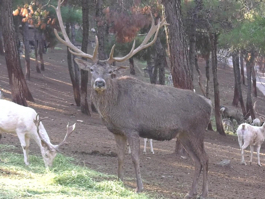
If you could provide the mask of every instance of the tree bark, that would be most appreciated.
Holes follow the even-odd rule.
[[[166,54],[165,50],[162,45],[160,37],[162,37],[162,31],[160,31],[156,41],[155,44],[155,68],[159,69],[158,70],[159,76],[158,75],[159,79],[158,81],[160,83],[158,84],[165,85],[165,68],[167,67]]]
[[[169,31],[169,41],[170,53],[171,71],[173,82],[174,87],[186,89],[193,89],[191,70],[189,63],[188,55],[188,51],[186,41],[182,19],[181,10],[181,0],[163,0],[162,3],[164,5],[167,22],[170,24]]]
[[[27,86],[27,84],[22,71],[19,54],[16,43],[17,40],[15,31],[14,26],[12,11],[12,1],[8,0],[3,0],[1,1],[0,2],[0,10],[2,23],[4,43],[6,63],[9,77],[9,83],[11,87],[12,102],[13,101],[22,105],[27,106],[27,102],[26,99],[31,101],[35,101],[34,100]]]
[[[210,56],[210,53],[206,55],[205,54],[204,59],[206,64],[205,68],[206,78],[206,83],[205,87],[206,93],[206,97],[209,98],[209,89],[210,73],[210,58],[209,60]]]
[[[129,60],[130,66],[130,73],[131,75],[135,75],[136,74],[135,71],[134,60],[132,56]]]
[[[36,69],[37,73],[41,73],[41,71],[39,67],[38,60],[38,31],[34,26],[34,47],[35,57]]]
[[[69,73],[72,84],[74,96],[74,99],[77,106],[80,106],[80,94],[79,83],[79,79],[76,79],[76,75],[75,65],[73,68],[73,62],[72,55],[67,47],[67,60]],[[73,40],[73,34],[70,34],[70,24],[68,23],[66,23],[66,32],[69,36],[73,44],[75,45],[75,42]],[[79,74],[79,71],[78,72]]]
[[[4,48],[3,39],[2,30],[2,26],[0,22],[0,55],[4,55]]]
[[[107,58],[106,54],[105,53],[105,39],[104,41],[105,35],[105,23],[104,16],[102,10],[103,10],[102,5],[103,4],[102,0],[96,0],[96,14],[97,30],[97,34],[99,43],[98,52],[98,58],[101,60],[103,60]]]
[[[252,81],[253,83],[252,82],[253,89],[253,93],[254,97],[257,97],[257,91],[256,80],[256,76],[255,63],[253,62],[252,64],[254,65],[250,68],[252,68]]]
[[[241,51],[240,56],[240,61],[241,75],[243,85],[247,85],[245,83],[245,78],[244,65],[244,61],[243,54]]]
[[[235,62],[234,66],[234,70],[236,75],[235,76],[235,80],[237,85],[238,95],[238,99],[240,103],[241,109],[244,116],[245,118],[246,112],[246,111],[242,95],[241,80],[240,72],[239,61],[239,55],[237,52],[236,55],[234,57],[235,60],[233,61]]]
[[[236,67],[237,55],[235,52],[232,56],[233,67],[234,75],[234,95],[232,103],[232,105],[237,107],[238,106],[239,98],[239,94],[237,80],[237,76],[236,71],[237,73]]]
[[[28,23],[26,22],[27,23],[22,23],[23,35],[23,40],[25,51],[25,75],[27,80],[30,80],[30,53],[29,40],[28,35],[29,37],[29,32]]]
[[[215,33],[210,33],[211,46],[212,54],[212,71],[213,75],[214,91],[215,112],[216,127],[218,132],[222,135],[226,135],[223,128],[221,115],[220,114],[220,103],[219,90],[219,86],[217,74],[217,45],[218,35]]]
[[[256,118],[255,115],[254,109],[253,108],[251,92],[251,79],[252,67],[255,59],[254,52],[249,52],[245,57],[246,66],[247,70],[247,96],[246,107],[247,111],[246,118],[249,117],[250,114],[252,118]]]
[[[83,52],[87,53],[88,40],[89,32],[89,5],[87,0],[82,0],[82,10],[83,28],[83,37],[81,49]],[[90,114],[87,98],[87,93],[88,75],[88,71],[81,70],[81,112],[86,115],[91,116],[91,112]]]

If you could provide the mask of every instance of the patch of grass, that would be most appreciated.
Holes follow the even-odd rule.
[[[39,199],[55,199],[74,198],[109,199],[118,199],[122,198],[131,199],[147,199],[150,197],[145,194],[135,194],[134,192],[127,189],[123,186],[122,182],[115,180],[117,176],[112,176],[97,172],[86,167],[79,166],[74,164],[74,158],[66,157],[60,154],[55,158],[53,166],[51,169],[45,169],[42,158],[37,156],[30,156],[30,167],[25,166],[22,153],[18,154],[13,152],[8,152],[14,147],[9,145],[0,145],[1,152],[0,155],[0,199],[34,198]]]

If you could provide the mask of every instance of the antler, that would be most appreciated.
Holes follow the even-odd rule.
[[[37,113],[36,118],[34,121],[35,124],[37,128],[37,132],[42,143],[43,141],[46,145],[46,146],[50,148],[52,146],[48,143],[47,143],[45,139],[43,139],[43,138],[39,131],[39,126],[41,121],[39,117],[39,113],[38,115]]]
[[[67,132],[65,136],[65,137],[61,143],[56,146],[56,150],[57,149],[62,145],[64,144],[67,139],[71,134],[74,130],[76,125],[76,123],[69,127],[69,122],[67,125]]]
[[[118,62],[122,62],[127,60],[133,56],[140,51],[150,46],[156,41],[158,34],[160,28],[165,25],[168,25],[165,19],[161,19],[163,20],[161,22],[159,18],[159,20],[156,26],[155,23],[152,13],[150,11],[150,13],[152,20],[152,24],[150,29],[148,33],[142,43],[135,49],[134,50],[135,44],[135,39],[131,50],[126,56],[122,57],[113,57],[115,47],[115,43],[113,46],[110,53],[109,58],[110,59],[104,60],[111,64],[112,63],[115,61]],[[154,34],[156,34],[155,35],[152,41],[148,43],[147,43]]]
[[[95,63],[99,60],[97,58],[98,50],[98,39],[95,35],[96,45],[94,49],[93,55],[92,55],[85,53],[79,49],[74,45],[73,45],[68,36],[64,27],[64,26],[61,14],[61,8],[60,10],[61,5],[63,2],[62,0],[58,0],[58,3],[57,8],[51,5],[55,10],[57,15],[58,20],[61,31],[63,35],[64,40],[59,36],[57,31],[58,30],[54,29],[54,32],[58,40],[70,48],[69,50],[72,54],[86,58],[87,58],[93,61],[93,63]]]
[[[135,40],[134,42],[131,50],[126,56],[122,57],[113,57],[115,46],[114,44],[112,48],[108,59],[106,60],[100,60],[102,62],[107,62],[110,64],[114,62],[114,61],[119,62],[123,62],[127,60],[140,51],[150,46],[156,41],[159,30],[162,26],[167,25],[168,25],[165,19],[162,19],[162,21],[159,20],[157,25],[155,25],[155,22],[152,13],[150,12],[152,19],[152,24],[150,29],[148,33],[142,43],[135,50]],[[99,60],[97,58],[98,48],[98,39],[95,35],[96,45],[94,49],[93,56],[89,54],[85,53],[72,44],[69,38],[66,33],[66,31],[64,27],[60,9],[62,2],[62,0],[58,0],[58,5],[56,9],[54,6],[52,6],[56,11],[57,16],[58,20],[64,39],[64,40],[59,36],[57,31],[55,28],[54,31],[56,36],[58,40],[70,48],[69,50],[72,54],[86,58],[90,59],[91,60],[95,63]],[[154,35],[155,33],[155,35],[152,41],[148,43],[149,39]]]

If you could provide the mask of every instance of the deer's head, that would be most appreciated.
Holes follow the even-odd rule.
[[[66,132],[67,130],[65,137],[61,143],[57,145],[54,145],[52,144],[44,137],[48,137],[47,133],[39,117],[39,115],[36,116],[36,120],[34,120],[34,122],[37,128],[37,134],[38,134],[41,141],[41,153],[44,161],[45,167],[51,167],[54,159],[56,156],[60,146],[64,144],[66,140],[74,130],[76,124],[75,124],[71,126],[67,125]]]
[[[94,50],[93,55],[85,53],[72,44],[65,30],[61,14],[60,5],[61,7],[62,0],[58,0],[57,8],[55,8],[58,19],[59,24],[63,35],[64,40],[59,36],[56,29],[54,29],[55,34],[58,40],[64,44],[69,47],[69,51],[73,54],[90,60],[92,62],[88,62],[84,60],[76,58],[75,60],[79,67],[84,70],[90,71],[92,75],[92,86],[95,91],[101,92],[107,89],[108,83],[112,78],[116,76],[116,71],[126,67],[113,67],[112,64],[114,62],[123,62],[127,60],[143,49],[144,49],[152,45],[156,40],[159,30],[162,26],[167,25],[165,18],[161,22],[160,19],[156,25],[151,13],[152,20],[152,24],[150,29],[148,33],[142,43],[135,49],[135,42],[134,42],[131,50],[126,56],[122,57],[113,57],[115,46],[114,44],[112,48],[108,59],[104,60],[98,60],[97,56],[98,52],[98,39],[96,35],[95,39],[96,43]],[[148,43],[148,42],[152,37],[154,35],[153,39]]]

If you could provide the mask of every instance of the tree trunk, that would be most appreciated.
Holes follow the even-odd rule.
[[[232,56],[233,67],[234,75],[234,95],[232,103],[232,105],[236,107],[238,106],[239,98],[239,94],[237,80],[237,76],[236,71],[237,73],[236,67],[237,55],[235,52]]]
[[[198,21],[198,12],[202,10],[202,0],[195,0],[195,6],[193,10],[192,8],[192,13],[190,13],[191,17],[190,29],[189,48],[190,46],[189,53],[189,59],[191,70],[192,78],[193,80],[193,70],[196,66],[196,29]],[[197,68],[196,69],[198,72]]]
[[[2,30],[2,26],[0,22],[0,55],[4,55],[4,48],[3,39]]]
[[[165,68],[167,67],[166,54],[165,50],[162,45],[160,38],[161,37],[163,32],[161,31],[160,31],[156,41],[155,44],[155,58],[154,65],[155,63],[155,68],[157,68],[159,73],[159,84],[164,85],[165,85]]]
[[[151,54],[149,59],[147,59],[147,71],[149,75],[150,83],[152,84],[156,84],[156,79],[155,72],[154,61],[153,54],[152,56]]]
[[[252,64],[254,65],[250,68],[252,68],[252,78],[253,84],[252,82],[253,87],[253,91],[254,97],[257,97],[257,91],[256,80],[256,76],[255,63],[253,62]]]
[[[0,1],[0,10],[2,22],[3,34],[4,41],[5,55],[6,62],[9,78],[9,83],[11,87],[12,102],[13,101],[22,105],[27,106],[27,104],[26,99],[31,101],[35,101],[34,100],[27,86],[27,84],[23,74],[21,66],[20,59],[16,43],[17,40],[15,31],[14,26],[12,11],[12,1],[8,0],[4,0]]]
[[[23,40],[25,51],[25,75],[27,80],[30,80],[30,53],[29,40],[28,35],[29,37],[29,32],[28,23],[26,22],[27,23],[22,23],[23,35]]]
[[[247,70],[247,96],[246,107],[247,111],[246,118],[249,117],[250,114],[252,118],[256,118],[255,115],[255,113],[253,109],[252,99],[251,92],[251,78],[252,68],[255,58],[254,53],[252,52],[250,53],[248,53],[245,57],[246,66]]]
[[[41,66],[41,70],[43,71],[45,70],[43,57],[44,47],[44,42],[42,34],[39,29],[38,32],[38,43],[39,51],[38,49],[40,58]]]
[[[136,74],[135,71],[134,60],[132,56],[129,60],[130,66],[130,73],[131,75],[135,75]]]
[[[206,93],[206,97],[209,98],[209,89],[210,73],[210,58],[209,60],[210,56],[210,53],[206,55],[205,54],[204,59],[206,64],[205,69],[206,73],[205,71],[206,75],[206,83],[205,87]]]
[[[174,86],[178,88],[189,89],[193,89],[191,70],[190,68],[188,56],[188,52],[182,19],[181,10],[181,0],[163,0],[162,2],[165,8],[165,12],[167,21],[170,25],[169,32],[169,42],[170,52],[171,72]]]
[[[34,26],[34,47],[35,57],[36,69],[37,73],[41,73],[41,71],[39,67],[38,60],[38,31]]]
[[[216,127],[218,132],[222,135],[226,135],[223,128],[221,115],[220,114],[220,103],[219,90],[219,86],[217,74],[217,43],[218,37],[216,33],[210,33],[211,46],[212,54],[212,71],[213,75],[214,91],[215,112]]]
[[[240,61],[241,75],[243,85],[247,85],[245,83],[245,78],[244,65],[244,61],[243,54],[241,51],[240,56]]]
[[[99,43],[98,52],[98,58],[101,60],[103,60],[107,58],[106,54],[105,53],[105,39],[104,41],[105,35],[105,18],[102,11],[103,10],[102,6],[103,4],[102,0],[96,0],[96,13],[97,30],[97,34]]]
[[[200,69],[199,68],[198,64],[197,55],[195,57],[195,67],[198,74],[198,83],[200,87],[201,91],[204,97],[205,96],[206,98],[205,90],[204,92],[203,86],[201,82],[202,82],[201,78],[202,78]]]
[[[232,65],[234,65],[235,79],[237,85],[238,91],[238,99],[240,103],[241,109],[244,116],[245,118],[246,112],[246,111],[242,95],[241,80],[240,72],[239,61],[239,54],[237,53],[234,57],[235,61],[234,59],[235,64]]]
[[[72,55],[67,47],[67,60],[69,73],[72,84],[74,96],[74,99],[77,106],[80,106],[80,94],[79,83],[79,79],[76,80],[75,76],[76,72],[73,66],[73,62]],[[66,32],[69,36],[73,44],[75,44],[75,42],[73,40],[73,34],[70,34],[70,24],[68,23],[66,23]],[[78,72],[79,74],[79,71]]]
[[[87,53],[88,40],[89,32],[89,5],[87,0],[82,0],[82,10],[83,28],[83,37],[81,49],[83,52]],[[81,112],[86,115],[91,116],[91,112],[90,114],[87,98],[87,93],[88,75],[88,71],[81,70]]]

